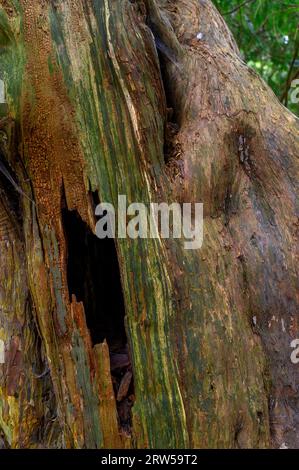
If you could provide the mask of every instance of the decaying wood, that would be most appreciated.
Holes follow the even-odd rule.
[[[298,336],[298,224],[296,209],[296,183],[298,179],[298,120],[280,104],[271,91],[242,61],[234,41],[223,20],[208,0],[149,0],[145,2],[122,0],[0,0],[0,72],[6,88],[7,106],[1,109],[1,150],[23,191],[35,204],[18,192],[0,177],[0,339],[5,340],[6,362],[0,366],[0,445],[10,447],[139,447],[162,448],[299,446],[298,367],[290,361],[290,342]],[[117,194],[126,194],[129,202],[204,202],[204,247],[194,251],[186,251],[181,240],[150,239],[146,240],[115,239],[126,314],[126,339],[94,343],[88,327],[88,308],[70,287],[69,267],[73,231],[67,236],[66,220],[74,220],[90,240],[95,229],[94,198],[117,205]],[[119,408],[113,388],[114,371],[111,365],[119,353],[127,358],[124,367],[132,367],[134,393],[125,385],[124,407]],[[157,54],[157,42],[166,53]],[[128,341],[129,356],[122,350]]]

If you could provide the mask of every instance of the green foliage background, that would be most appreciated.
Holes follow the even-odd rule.
[[[280,100],[295,113],[299,116],[299,104],[292,103],[291,95],[294,90],[292,83],[294,79],[299,79],[299,0],[214,0],[215,4],[224,17],[235,37],[245,61],[253,68],[260,73],[272,88]],[[299,98],[299,91],[296,96]]]

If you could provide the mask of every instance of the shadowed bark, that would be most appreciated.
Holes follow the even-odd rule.
[[[291,363],[291,341],[298,337],[298,216],[296,185],[298,181],[298,119],[283,107],[258,75],[243,63],[231,34],[210,0],[145,0],[0,0],[0,77],[5,82],[6,104],[0,104],[0,159],[15,185],[0,170],[0,337],[6,344],[5,364],[0,365],[0,442],[3,447],[138,447],[160,448],[251,447],[299,446],[298,365]],[[126,194],[128,202],[204,202],[204,243],[200,250],[184,250],[183,240],[136,239],[99,240],[95,235],[95,207],[99,201],[117,204],[119,194]]]

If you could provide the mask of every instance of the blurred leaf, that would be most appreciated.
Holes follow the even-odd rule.
[[[295,113],[299,116],[299,105],[290,101],[292,79],[299,78],[299,57],[298,53],[299,37],[299,6],[296,0],[214,0],[215,4],[224,17],[235,37],[240,49],[243,59],[265,79],[279,98]]]

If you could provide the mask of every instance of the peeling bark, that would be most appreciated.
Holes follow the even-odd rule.
[[[298,177],[298,120],[279,103],[268,86],[242,62],[236,45],[222,18],[208,0],[149,0],[145,2],[122,0],[0,0],[0,73],[6,87],[7,103],[0,108],[0,155],[22,194],[0,173],[0,338],[6,342],[6,364],[0,366],[0,445],[10,447],[164,448],[247,447],[297,447],[299,434],[298,367],[290,361],[290,342],[298,336],[298,221],[295,203]],[[70,259],[76,261],[76,238],[87,245],[84,255],[107,250],[95,238],[94,206],[99,200],[117,205],[118,194],[126,194],[129,202],[204,202],[204,248],[187,252],[181,240],[149,239],[143,240],[115,239],[114,270],[120,275],[125,314],[115,305],[115,328],[110,335],[107,321],[110,292],[103,291],[103,303],[92,309],[87,300],[105,278],[105,257],[91,271],[91,260],[82,271],[87,288],[81,291],[70,286]],[[65,216],[75,220],[68,234]],[[112,295],[120,295],[116,283]]]

